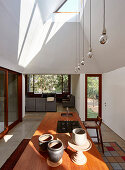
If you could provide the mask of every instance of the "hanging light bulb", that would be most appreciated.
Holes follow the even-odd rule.
[[[92,58],[93,56],[92,49],[91,47],[87,55],[89,57],[87,58]]]
[[[84,57],[81,62],[81,66],[82,64],[84,67],[85,64]]]
[[[80,64],[78,64],[77,68],[80,72]]]
[[[76,66],[75,68],[75,72],[77,73],[78,72],[78,68]]]
[[[103,5],[104,9],[103,14],[103,31],[101,36],[99,40],[99,41],[101,44],[105,44],[107,42],[107,38],[105,24],[105,0],[103,0]]]
[[[88,55],[87,53],[88,58],[92,58],[93,56],[91,45],[91,0],[90,1],[90,45]]]
[[[107,30],[103,31],[101,36],[99,40],[101,44],[105,44],[107,42],[107,38],[106,31]]]

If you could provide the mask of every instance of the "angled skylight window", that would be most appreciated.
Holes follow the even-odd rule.
[[[66,0],[64,4],[63,2],[63,5],[55,12],[59,13],[63,12],[62,13],[68,12],[66,13],[70,12],[68,13],[73,12],[77,12],[75,13],[80,12],[80,0],[67,0],[67,2]]]

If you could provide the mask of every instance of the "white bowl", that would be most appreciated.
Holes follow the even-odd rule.
[[[72,139],[75,144],[79,146],[80,146],[84,145],[87,141],[87,135],[85,130],[81,128],[75,128],[74,130],[73,128],[72,135]]]

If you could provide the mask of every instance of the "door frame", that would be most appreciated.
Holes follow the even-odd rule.
[[[0,139],[10,130],[16,125],[20,122],[22,121],[22,74],[15,71],[10,70],[2,67],[0,67],[0,70],[5,71],[5,89],[3,89],[7,91],[5,93],[4,91],[5,98],[6,96],[4,104],[5,111],[4,114],[4,124],[6,128],[1,134],[0,132]],[[8,127],[8,72],[15,74],[17,74],[18,78],[18,120],[17,120],[10,125]]]
[[[102,74],[85,74],[85,121],[97,120],[95,119],[97,118],[87,118],[87,77],[99,77],[99,117],[103,118],[102,117]]]

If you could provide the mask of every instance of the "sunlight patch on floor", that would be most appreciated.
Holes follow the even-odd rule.
[[[5,142],[9,142],[7,141],[9,140],[14,136],[12,135],[6,135],[3,137]]]

